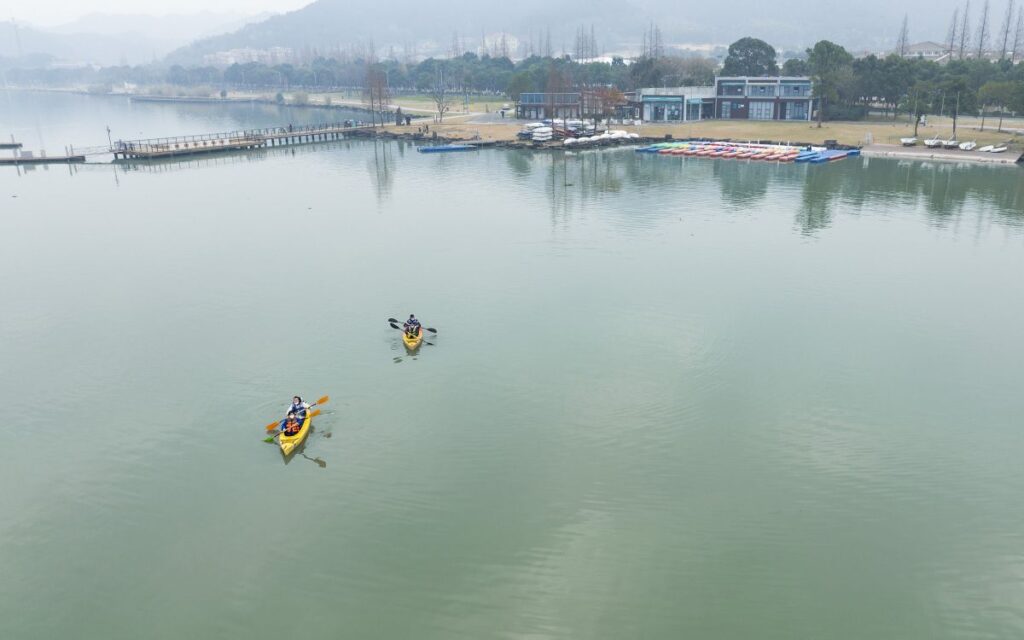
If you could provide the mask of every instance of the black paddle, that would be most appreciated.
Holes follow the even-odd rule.
[[[402,322],[394,318],[388,318],[388,322],[392,324],[393,327],[398,328],[400,327],[395,327],[395,324]],[[436,334],[439,332],[436,329],[428,327],[422,327],[427,331]]]

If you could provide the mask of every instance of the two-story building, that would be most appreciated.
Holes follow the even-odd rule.
[[[640,118],[646,122],[683,122],[714,118],[714,104],[715,88],[704,86],[688,86],[671,88],[649,88],[641,89],[636,93],[640,104]]]
[[[778,120],[797,120],[810,121],[812,118],[814,102],[811,78],[806,77],[717,77],[715,81],[715,117],[723,119]]]
[[[521,93],[516,103],[516,118],[536,120],[570,118],[579,118],[582,111],[582,97],[580,93]]]
[[[716,77],[714,86],[706,87],[645,88],[637,91],[635,98],[630,104],[638,107],[640,118],[646,122],[685,122],[709,119],[733,119],[811,121],[814,111],[812,80],[807,77],[780,77]],[[516,104],[516,117],[526,119],[579,118],[583,112],[583,95],[579,93],[522,93]]]

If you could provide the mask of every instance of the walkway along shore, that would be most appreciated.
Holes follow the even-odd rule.
[[[931,149],[924,147],[905,147],[894,145],[875,144],[862,147],[862,155],[869,157],[887,157],[923,161],[927,160],[957,163],[973,163],[1011,165],[1024,163],[1024,156],[1014,152],[1008,152],[997,154],[984,152],[943,149]]]

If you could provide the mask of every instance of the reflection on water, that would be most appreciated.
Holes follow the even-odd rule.
[[[1024,441],[1022,437],[1024,223],[1019,169],[857,159],[817,166],[655,157],[625,149],[563,153],[486,149],[468,154],[419,154],[403,143],[353,140],[251,153],[110,166],[0,168],[0,406],[44,397],[47,405],[6,424],[9,446],[1,472],[0,533],[0,638],[66,638],[323,637],[449,639],[502,637],[557,638],[1018,638],[1023,632]],[[117,119],[150,129],[224,129],[214,112],[76,99],[36,109],[46,122],[77,122],[76,140]],[[276,400],[313,387],[337,395],[328,433],[315,430],[290,465],[256,440]],[[413,357],[380,320],[397,308],[422,312],[444,329]]]
[[[667,215],[687,210],[694,201],[706,204],[706,193],[695,193],[704,182],[717,183],[723,209],[752,212],[763,205],[793,209],[797,228],[807,235],[829,228],[837,211],[863,212],[869,210],[885,214],[896,201],[904,208],[922,207],[937,225],[944,225],[964,212],[965,202],[973,202],[972,215],[991,216],[1000,224],[1017,225],[1024,223],[1024,184],[1018,167],[897,162],[889,159],[854,158],[822,165],[792,164],[656,156],[618,151],[609,152],[553,153],[541,154],[542,162],[524,152],[509,152],[507,162],[522,177],[543,170],[553,223],[564,223],[573,209],[612,193],[644,193],[653,188],[666,189],[678,198],[671,207],[662,206],[660,210],[633,211],[637,217]]]
[[[376,194],[378,201],[385,200],[390,194],[394,179],[393,172],[393,163],[391,156],[396,145],[389,142],[382,142],[375,139],[367,143],[372,145],[373,151],[372,158],[368,158],[367,162],[368,172]]]

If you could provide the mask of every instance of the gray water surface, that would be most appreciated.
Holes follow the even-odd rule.
[[[6,451],[0,470],[0,638],[68,638],[1016,638],[1024,634],[1024,397],[1024,184],[1018,169],[856,159],[820,166],[656,157],[620,150],[563,155],[495,151],[423,156],[405,143],[344,142],[159,164],[0,169],[0,395]],[[287,119],[192,107],[9,92],[0,96],[0,130],[36,127],[42,139],[99,145],[109,120],[155,136],[283,124]],[[285,463],[262,433],[294,394],[332,396],[302,454]],[[384,320],[412,311],[440,333],[412,356]]]

